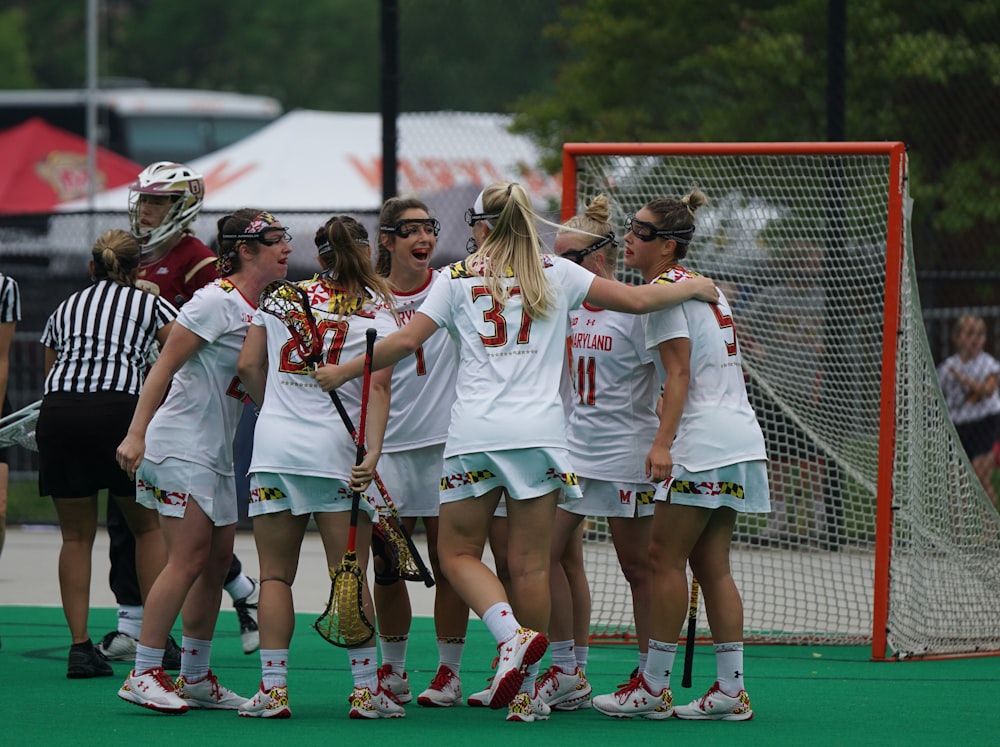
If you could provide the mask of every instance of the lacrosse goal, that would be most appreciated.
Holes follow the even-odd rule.
[[[734,307],[749,394],[767,439],[773,511],[769,516],[744,516],[737,522],[733,550],[733,572],[744,596],[746,640],[769,643],[870,645],[874,660],[1000,654],[1000,521],[964,455],[941,396],[922,321],[909,242],[907,158],[903,143],[605,144],[565,144],[562,219],[577,212],[599,193],[609,196],[616,226],[655,196],[680,196],[698,186],[711,201],[697,213],[697,232],[684,265],[716,279]],[[592,640],[627,640],[634,635],[629,587],[620,573],[605,523],[591,518],[587,527],[586,553],[593,598]],[[699,637],[709,633],[703,609],[698,624]]]

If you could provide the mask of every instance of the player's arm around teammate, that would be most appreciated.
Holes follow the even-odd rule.
[[[717,296],[711,280],[684,288],[630,287],[598,277],[567,261],[541,253],[534,211],[522,186],[499,182],[483,191],[483,209],[499,214],[495,227],[474,255],[442,272],[420,310],[403,328],[375,346],[374,367],[390,365],[415,351],[439,326],[446,326],[461,348],[458,390],[446,447],[439,542],[442,570],[465,601],[482,618],[497,641],[501,660],[490,690],[489,704],[496,709],[508,705],[508,719],[529,721],[548,718],[548,706],[535,697],[534,680],[548,641],[541,632],[550,622],[549,553],[557,497],[563,490],[580,497],[565,445],[565,415],[558,386],[565,359],[566,314],[587,299],[634,314],[661,308],[692,297],[697,290],[712,300]],[[501,496],[507,499],[510,530],[508,544],[514,604],[512,608],[503,585],[481,559],[492,516]],[[314,374],[325,389],[362,374],[363,360],[354,359],[341,366],[322,366]],[[525,386],[531,386],[531,397],[525,397]]]

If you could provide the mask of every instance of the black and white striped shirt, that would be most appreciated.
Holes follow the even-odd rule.
[[[59,305],[47,321],[41,340],[44,345],[56,351],[56,360],[45,380],[44,394],[59,392],[120,392],[138,394],[143,382],[149,354],[156,342],[156,332],[175,318],[178,312],[171,304],[159,297],[138,289],[123,286],[105,278],[86,289],[73,294]]]
[[[17,282],[0,272],[0,324],[5,323],[18,322],[21,318],[20,296]]]

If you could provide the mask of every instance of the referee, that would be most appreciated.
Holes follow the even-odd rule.
[[[143,597],[165,563],[166,552],[156,513],[135,503],[136,483],[118,466],[114,451],[128,429],[144,378],[147,361],[156,344],[165,342],[177,311],[169,302],[135,287],[139,262],[139,245],[127,232],[115,229],[104,233],[94,245],[90,267],[94,284],[62,301],[46,322],[41,341],[45,347],[45,381],[36,434],[40,460],[39,495],[53,497],[62,535],[59,563],[59,579],[63,608],[72,638],[66,676],[75,679],[114,675],[112,668],[92,644],[88,631],[89,595],[91,580],[91,557],[98,521],[98,491],[108,489],[109,499],[117,502],[135,536],[143,536],[136,562]]]

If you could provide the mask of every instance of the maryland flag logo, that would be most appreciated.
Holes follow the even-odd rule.
[[[652,281],[652,284],[661,284],[678,282],[690,279],[701,274],[689,270],[679,265],[672,267]]]
[[[671,485],[671,492],[695,495],[703,495],[707,496],[726,495],[732,496],[740,500],[744,500],[744,486],[730,481],[714,482],[701,482],[674,480]]]
[[[250,504],[263,503],[261,502],[281,499],[288,497],[278,488],[261,487],[251,490],[249,501]]]
[[[333,284],[333,280],[326,278],[316,278],[301,284],[307,294],[312,308],[322,310],[329,314],[340,317],[353,316],[359,316],[367,318],[373,318],[375,314],[376,304],[371,298],[360,298]]]
[[[172,491],[167,491],[142,480],[137,481],[137,487],[144,489],[152,494],[155,500],[162,505],[173,506],[186,506],[189,496],[187,493]]]
[[[489,470],[475,470],[475,471],[442,476],[440,486],[441,491],[452,489],[463,485],[474,484],[497,476]]]
[[[219,288],[228,293],[236,290],[236,286],[227,278],[220,278],[214,281]]]

